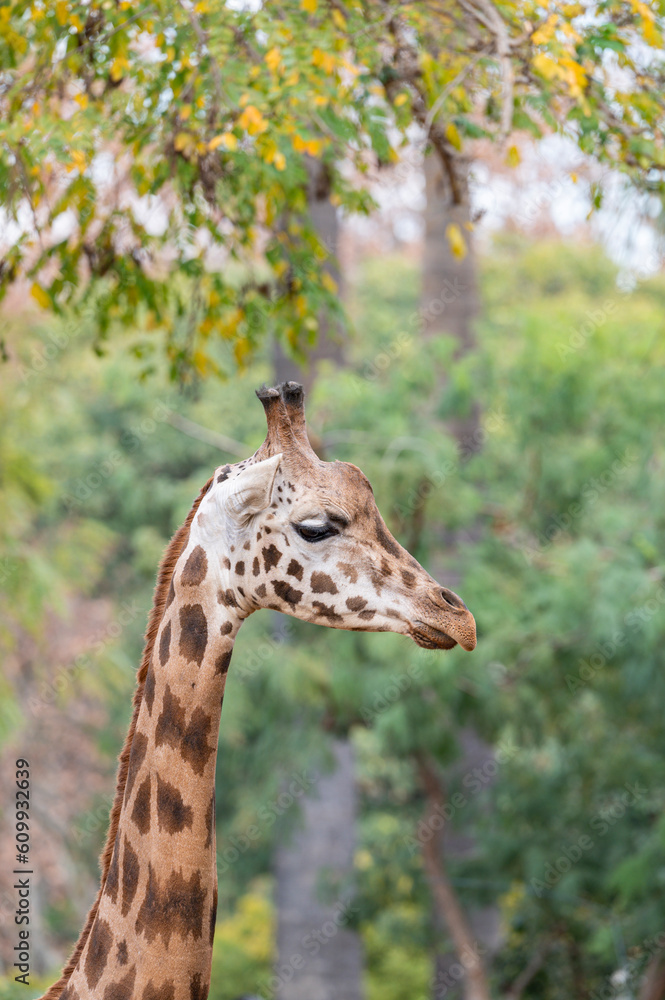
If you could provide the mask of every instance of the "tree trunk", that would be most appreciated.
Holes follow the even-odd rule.
[[[460,202],[454,203],[446,175],[437,156],[431,153],[425,160],[426,203],[422,285],[422,328],[425,339],[443,335],[452,336],[457,343],[455,356],[459,358],[473,350],[476,343],[472,324],[478,311],[478,296],[475,254],[471,238],[468,175],[465,167],[460,167],[458,181]],[[472,399],[466,413],[457,414],[448,422],[460,445],[463,455],[471,454],[479,448],[479,403]],[[453,252],[457,232],[463,237],[465,245],[459,246],[458,255]]]
[[[309,177],[308,190],[308,204],[311,221],[321,242],[332,256],[323,266],[323,270],[333,278],[342,294],[342,278],[336,258],[339,245],[339,222],[336,210],[329,198],[330,190],[328,173],[324,163],[306,156],[306,164]],[[306,392],[310,390],[316,376],[316,368],[319,361],[328,360],[340,368],[344,363],[344,346],[340,331],[331,330],[326,316],[319,316],[319,330],[315,344],[308,353],[308,363],[304,368],[288,357],[281,345],[276,342],[274,352],[274,367],[277,382],[295,380],[304,384]],[[313,267],[318,267],[317,262],[312,262]]]
[[[276,860],[278,924],[278,959],[276,1000],[362,1000],[362,953],[358,934],[345,926],[353,912],[352,889],[349,882],[355,848],[356,809],[353,753],[349,741],[336,739],[333,744],[335,771],[320,778],[313,793],[303,800],[303,823],[290,843],[278,848]],[[322,875],[330,892],[322,895]]]
[[[424,864],[438,915],[447,928],[453,941],[459,962],[465,972],[462,981],[465,1000],[490,1000],[489,987],[475,936],[448,877],[444,860],[442,818],[445,814],[445,796],[434,766],[428,759],[420,758],[417,762],[419,776],[426,795],[426,807],[423,825],[422,847]],[[438,983],[448,992],[449,982]],[[452,976],[453,983],[460,980],[461,976]]]
[[[659,951],[651,958],[647,967],[640,991],[639,1000],[663,1000],[665,997],[665,956],[663,952]]]
[[[454,195],[438,155],[433,153],[425,158],[426,213],[422,271],[422,332],[426,340],[441,336],[453,337],[456,345],[454,355],[459,360],[474,350],[476,343],[473,324],[479,308],[476,256],[473,248],[467,163],[456,161],[457,190]],[[440,835],[424,846],[424,858],[434,898],[437,923],[445,923],[454,944],[455,953],[438,952],[435,957],[433,998],[463,996],[468,1000],[489,996],[482,959],[478,953],[480,947],[486,956],[497,946],[498,915],[495,908],[486,908],[464,914],[446,876],[446,855],[466,853],[474,847],[470,836],[453,838]],[[483,439],[480,430],[480,404],[472,396],[446,422],[457,441],[459,462],[463,461],[479,450]],[[442,547],[442,565],[433,565],[432,570],[437,579],[444,578],[453,589],[458,589],[462,539],[455,534],[448,534]],[[462,754],[457,766],[468,772],[481,758],[491,757],[491,748],[471,732],[459,732]],[[464,959],[475,955],[474,968],[468,968]],[[439,387],[445,389],[446,376],[441,372]]]
[[[352,748],[348,739],[337,739],[333,745],[337,770],[319,781],[313,795],[304,800],[304,824],[291,843],[279,845],[276,857],[278,941],[277,1000],[359,1000],[362,996],[362,952],[359,934],[344,927],[349,911],[355,837],[355,772]],[[278,343],[273,354],[277,382],[293,380],[302,382],[308,394],[315,380],[317,363],[325,359],[340,367],[344,362],[343,343],[330,329],[325,316],[320,316],[318,341],[310,354],[308,368],[302,368],[289,358]],[[308,199],[311,219],[321,241],[332,255],[337,253],[339,241],[339,224],[336,211],[329,199],[329,184],[325,167],[318,161],[307,158],[309,176]],[[333,904],[322,904],[317,889],[324,869],[332,869],[335,880],[345,888]],[[333,277],[341,291],[342,281],[336,260],[325,263],[325,270]],[[314,439],[312,445],[320,453]]]

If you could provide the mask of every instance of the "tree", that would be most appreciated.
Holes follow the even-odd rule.
[[[337,315],[335,282],[318,276],[327,253],[303,218],[307,183],[304,153],[325,163],[333,200],[348,212],[371,209],[368,166],[394,163],[408,146],[407,129],[417,122],[439,157],[456,204],[463,199],[458,157],[476,137],[504,141],[513,128],[538,136],[557,127],[573,136],[583,150],[652,192],[661,193],[665,153],[660,129],[664,91],[658,64],[664,17],[655,4],[606,0],[591,18],[583,4],[494,3],[484,0],[395,9],[384,3],[305,0],[252,8],[175,0],[158,0],[134,13],[129,3],[14,0],[2,8],[0,55],[4,71],[0,105],[0,181],[8,224],[0,275],[2,290],[27,283],[39,305],[58,312],[94,303],[99,343],[130,325],[141,330],[131,347],[144,357],[165,348],[174,375],[217,370],[234,362],[213,350],[216,340],[228,341],[242,365],[270,325],[293,351],[314,339],[321,310]],[[460,254],[465,235],[454,223],[448,234]]]

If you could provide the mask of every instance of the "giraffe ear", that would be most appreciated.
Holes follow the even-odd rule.
[[[226,512],[238,522],[245,522],[252,516],[266,509],[271,503],[274,482],[279,464],[282,458],[282,452],[265,460],[247,467],[236,478],[228,480],[224,485],[224,490],[220,497],[220,501]]]

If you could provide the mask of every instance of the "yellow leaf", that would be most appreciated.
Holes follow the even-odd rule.
[[[537,72],[546,79],[549,80],[560,74],[559,68],[556,62],[544,53],[539,53],[532,59],[532,65]]]
[[[238,119],[238,125],[245,130],[251,135],[256,135],[265,131],[268,127],[268,123],[263,117],[260,111],[254,105],[248,104]]]
[[[535,31],[531,37],[531,40],[535,45],[546,44],[551,40],[555,32],[557,21],[557,14],[551,14],[548,18],[544,25]]]
[[[303,10],[310,14],[314,14],[316,12],[318,5],[318,0],[302,0],[301,5]]]
[[[75,95],[74,99],[81,109],[84,110],[88,107],[88,95],[83,93]]]
[[[174,149],[177,151],[183,151],[191,144],[192,138],[187,132],[180,132],[176,134],[174,141]]]
[[[265,61],[268,67],[272,72],[276,71],[281,62],[281,53],[279,48],[274,47],[265,54]]]
[[[285,170],[286,166],[286,159],[283,153],[281,151],[276,153],[273,160],[273,164],[275,168],[281,171]]]
[[[445,131],[446,138],[455,149],[461,150],[462,146],[461,138],[457,128],[453,122],[449,122],[446,126]]]
[[[293,148],[298,152],[305,152],[314,157],[319,156],[322,149],[322,141],[317,139],[305,140],[297,134],[294,135],[292,140]]]
[[[395,106],[398,107],[403,106],[408,100],[408,94],[403,92],[398,94],[394,102]]]
[[[330,74],[334,71],[336,64],[336,60],[334,55],[325,52],[318,47],[313,50],[311,60],[312,64],[316,66],[321,67],[326,74]]]
[[[514,144],[508,148],[506,159],[508,164],[513,168],[518,166],[521,161],[521,158],[519,150]]]
[[[576,184],[578,179],[577,173],[573,172],[570,175],[572,182]]]
[[[251,354],[251,345],[248,339],[244,338],[240,338],[234,345],[234,354],[238,365],[242,368],[244,365],[245,359]]]
[[[179,109],[178,113],[181,120],[186,121],[191,115],[192,110],[191,105],[184,105]]]
[[[457,223],[451,223],[446,228],[446,234],[453,256],[460,260],[464,259],[468,252],[466,243],[460,227]]]
[[[342,14],[337,8],[333,8],[332,14],[333,20],[338,28],[342,31],[345,31],[347,27],[347,23],[346,20]]]
[[[33,283],[31,290],[31,295],[39,304],[43,308],[48,310],[51,306],[51,301],[49,296],[45,290],[37,283]]]
[[[337,283],[334,279],[329,273],[324,271],[321,277],[321,283],[325,289],[333,295],[337,293],[338,289]]]
[[[213,151],[220,146],[224,146],[228,150],[236,150],[238,142],[236,136],[230,132],[225,132],[213,138],[208,144],[208,150]]]
[[[68,4],[63,0],[59,0],[56,4],[56,17],[59,24],[63,26],[67,23],[68,11]]]
[[[77,169],[82,174],[85,170],[87,165],[85,155],[82,151],[76,150],[71,153],[73,163],[67,169]]]
[[[124,69],[130,65],[126,57],[122,56],[117,56],[113,61],[110,71],[111,78],[114,82],[118,82],[122,78]]]

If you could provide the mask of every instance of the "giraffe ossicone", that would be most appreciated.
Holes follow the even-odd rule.
[[[224,688],[235,638],[243,621],[257,609],[268,608],[334,628],[402,633],[428,649],[475,648],[475,619],[457,594],[438,584],[392,536],[378,511],[369,481],[354,464],[320,461],[307,438],[302,387],[293,382],[257,391],[266,413],[268,428],[265,443],[247,460],[218,468],[199,495],[187,519],[166,550],[159,573],[134,702],[134,714],[120,761],[117,787],[102,864],[101,887],[74,952],[59,981],[43,997],[50,1000],[207,1000],[217,903],[214,790],[218,732]]]

